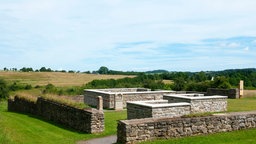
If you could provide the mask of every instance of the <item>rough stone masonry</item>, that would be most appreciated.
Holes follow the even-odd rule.
[[[117,143],[124,143],[128,144],[137,143],[143,141],[151,140],[161,138],[173,138],[190,136],[197,135],[212,134],[210,133],[225,132],[232,131],[244,129],[255,128],[256,126],[256,111],[252,111],[254,112],[232,113],[215,115],[211,116],[203,117],[181,118],[149,118],[143,119],[123,120],[119,121],[118,126],[117,137],[118,135]]]

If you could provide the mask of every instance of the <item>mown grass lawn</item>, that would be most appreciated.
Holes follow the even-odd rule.
[[[255,135],[256,137],[256,129],[251,129],[247,130],[243,130],[230,132],[222,133],[211,134],[209,135],[195,136],[182,138],[178,138],[165,140],[159,140],[143,142],[142,144],[255,144],[256,142]]]
[[[78,133],[73,131],[44,121],[29,115],[27,115],[9,112],[7,110],[7,102],[0,102],[0,144],[18,144],[22,143],[27,144],[41,143],[54,144],[73,144],[78,141],[84,140],[116,134],[117,120],[126,119],[126,111],[105,111],[105,132],[100,134],[88,134]],[[146,142],[144,143],[163,144],[167,144],[171,143],[176,144],[206,144],[248,144],[255,143],[256,129],[252,129],[248,130],[244,130],[232,132],[215,134],[204,136],[197,136],[184,138],[163,140],[157,140],[150,142]],[[232,112],[237,111],[247,111],[256,110],[256,98],[246,98],[242,99],[228,99],[228,111]]]
[[[7,111],[7,102],[1,102],[0,105],[0,143],[3,144],[33,144],[38,143],[47,144],[74,144],[76,141],[83,140],[110,135],[116,134],[117,120],[122,119],[126,119],[126,111],[105,111],[105,132],[100,134],[87,134],[75,132],[71,130],[61,127],[28,115],[15,113]]]

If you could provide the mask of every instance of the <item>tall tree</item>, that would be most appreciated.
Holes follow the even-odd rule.
[[[99,74],[108,74],[109,70],[107,67],[103,66],[102,65],[98,71]]]

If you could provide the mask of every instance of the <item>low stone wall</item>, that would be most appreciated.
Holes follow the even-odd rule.
[[[103,108],[114,108],[114,97],[115,95],[110,93],[97,90],[85,90],[84,93],[84,102],[89,105],[92,106],[96,107],[98,103],[97,98],[99,96],[101,96],[103,99]]]
[[[93,89],[85,90],[84,93],[84,102],[89,105],[93,106],[97,106],[97,98],[98,96],[102,96],[103,100],[103,107],[106,108],[116,108],[120,109],[120,107],[122,108],[126,108],[126,102],[129,101],[134,101],[153,100],[158,100],[162,99],[164,94],[172,94],[176,92],[172,91],[150,91],[149,89],[141,88],[120,88],[116,89]]]
[[[239,98],[239,90],[238,88],[234,89],[226,89],[228,90],[224,89],[210,88],[208,88],[207,91],[206,95],[209,96],[214,95],[218,95],[229,96],[227,97],[231,99],[235,99]]]
[[[150,89],[144,88],[112,88],[110,89],[98,89],[96,90],[107,92],[119,93],[126,92],[137,92],[148,91],[152,91]]]
[[[61,104],[56,102],[52,101],[42,98],[38,98],[36,102],[31,102],[23,98],[15,97],[14,100],[9,99],[8,102],[8,111],[18,112],[32,114],[41,117],[46,120],[52,121],[59,124],[63,125],[78,131],[89,133],[94,133],[103,132],[104,130],[104,113],[95,109],[90,108],[88,109],[79,109]]]
[[[161,100],[163,99],[163,95],[166,94],[172,94],[176,92],[168,91],[147,91],[145,92],[141,92],[127,93],[123,93],[123,106],[124,108],[128,107],[126,105],[127,101],[140,101],[155,100]]]
[[[168,100],[157,100],[153,101],[143,101],[127,102],[127,119],[135,119],[148,118],[171,117],[175,117],[190,114],[190,104],[188,103],[179,103],[171,104],[173,103],[168,103]]]
[[[186,102],[191,104],[191,114],[196,113],[215,112],[219,112],[226,111],[227,109],[227,97],[225,96],[201,96],[201,94],[195,97],[193,97],[191,96],[195,94],[182,94],[178,95],[165,95],[164,94],[163,99],[168,100],[169,103],[173,103]]]
[[[219,115],[204,117],[182,118],[150,118],[142,119],[126,120],[122,120],[118,122],[117,141],[119,143],[125,143],[129,144],[143,141],[152,140],[160,138],[173,138],[200,135],[215,133],[220,132],[225,132],[238,130],[252,128],[256,128],[256,111],[252,112],[240,113],[231,113],[223,115]]]

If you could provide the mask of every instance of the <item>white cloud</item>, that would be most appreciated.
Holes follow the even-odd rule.
[[[240,46],[240,44],[235,42],[232,42],[227,45],[229,48],[236,48]]]
[[[19,56],[12,55],[18,59],[14,61],[20,61],[20,65],[28,64],[35,65],[53,65],[57,68],[61,67],[64,69],[71,66],[89,68],[83,65],[90,65],[90,69],[103,65],[113,66],[118,69],[146,68],[151,69],[157,69],[159,67],[168,69],[169,65],[181,66],[186,65],[188,68],[189,62],[197,64],[200,60],[180,60],[177,65],[174,61],[188,56],[199,55],[219,54],[222,49],[217,47],[224,47],[234,48],[233,51],[237,48],[246,50],[247,45],[236,41],[225,41],[220,44],[213,43],[213,47],[200,42],[202,39],[217,38],[226,38],[240,36],[255,36],[256,14],[256,1],[246,0],[217,0],[213,1],[207,0],[194,0],[190,1],[182,0],[176,0],[172,1],[166,0],[161,1],[154,0],[150,1],[146,0],[136,1],[112,0],[91,1],[75,0],[77,1],[41,0],[36,1],[24,0],[19,1],[0,1],[0,16],[1,20],[0,25],[0,41],[4,41],[5,48],[20,54]],[[193,48],[182,49],[173,47],[170,51],[168,47],[162,49],[163,45],[173,44],[174,43],[187,43]],[[138,44],[123,48],[117,48],[118,44],[134,43],[139,41],[150,41],[151,43]],[[5,61],[1,66],[8,66],[10,62]],[[195,44],[202,44],[198,48],[190,45]],[[54,63],[50,62],[54,59]]]
[[[255,44],[256,46],[256,40],[254,40],[253,39],[252,44]]]
[[[249,47],[245,47],[244,50],[245,51],[249,51]]]

